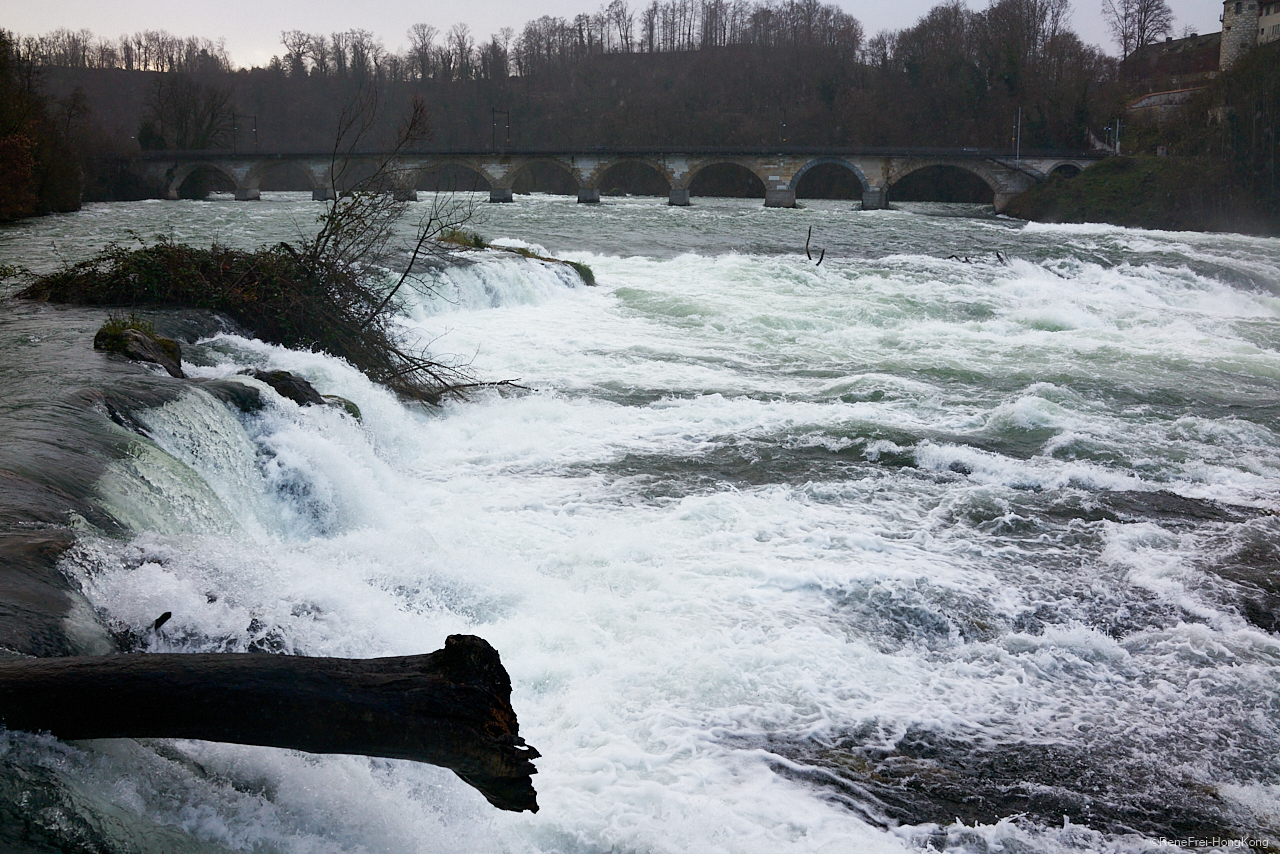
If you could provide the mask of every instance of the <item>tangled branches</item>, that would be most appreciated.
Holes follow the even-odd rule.
[[[162,238],[135,250],[112,245],[96,257],[41,278],[18,296],[90,305],[200,307],[227,313],[262,339],[292,348],[319,349],[349,361],[366,375],[407,398],[434,403],[480,385],[462,364],[444,361],[407,341],[394,320],[406,294],[411,291],[430,293],[432,283],[425,270],[453,260],[462,247],[445,238],[461,229],[475,214],[472,200],[462,197],[436,194],[404,242],[401,224],[410,206],[397,194],[412,177],[397,161],[408,149],[431,136],[427,112],[420,100],[415,100],[393,145],[372,164],[360,152],[380,110],[376,89],[361,93],[342,114],[330,167],[331,196],[313,237],[247,252],[216,244],[198,248]],[[353,177],[363,162],[366,177]]]

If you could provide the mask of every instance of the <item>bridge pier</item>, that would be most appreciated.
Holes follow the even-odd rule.
[[[254,187],[250,188],[235,188],[234,197],[236,201],[253,201],[260,200],[260,192],[259,188]]]
[[[886,189],[882,187],[871,187],[864,190],[862,201],[862,210],[880,210],[888,208],[888,195]]]
[[[166,200],[177,200],[180,198],[179,193],[177,188],[171,187],[166,190],[165,196]]]
[[[327,187],[320,189],[312,189],[312,201],[333,201],[337,199],[337,192],[331,187]]]
[[[669,195],[669,206],[688,206],[691,204],[690,199],[690,192],[688,188],[671,188]]]
[[[772,188],[766,188],[764,207],[769,208],[794,208],[796,205],[796,193],[794,189]]]
[[[490,192],[489,203],[510,203],[514,201],[512,188],[508,187],[502,187],[492,186]]]
[[[393,200],[399,202],[414,202],[418,201],[418,194],[416,189],[397,189],[393,191]]]
[[[993,197],[994,212],[998,214],[1003,212],[1011,200],[1021,193],[1014,192],[996,192]]]
[[[580,187],[577,196],[577,200],[579,204],[597,204],[600,202],[601,194],[599,189],[585,188]]]

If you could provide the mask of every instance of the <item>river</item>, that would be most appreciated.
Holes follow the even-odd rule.
[[[403,404],[339,360],[221,333],[186,348],[191,376],[221,377],[251,366],[291,370],[360,406],[361,423],[339,410],[277,401],[254,417],[231,410],[201,390],[92,353],[90,340],[105,311],[4,304],[0,388],[10,425],[45,417],[32,443],[56,444],[62,410],[39,416],[38,401],[142,379],[172,390],[132,413],[146,440],[92,413],[75,424],[123,443],[78,495],[112,524],[75,517],[79,540],[62,564],[107,627],[148,651],[252,651],[361,657],[429,652],[460,631],[490,640],[511,674],[522,733],[539,751],[539,814],[500,814],[449,772],[420,764],[187,741],[64,743],[18,732],[0,736],[0,812],[71,851],[758,853],[935,850],[978,852],[1156,851],[1214,837],[1280,846],[1280,240],[1014,222],[969,206],[905,205],[897,211],[857,212],[849,202],[814,201],[797,210],[764,210],[758,201],[611,199],[596,207],[535,195],[478,209],[478,232],[591,265],[599,285],[587,288],[551,266],[492,252],[439,275],[402,318],[406,333],[468,360],[482,378],[518,380],[527,393],[482,393],[434,411]],[[315,204],[302,194],[264,194],[263,202],[149,202],[103,205],[0,229],[0,261],[45,271],[137,234],[256,247],[314,229]]]

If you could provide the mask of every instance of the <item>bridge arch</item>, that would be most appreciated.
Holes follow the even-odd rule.
[[[255,189],[260,188],[262,182],[277,173],[286,173],[295,177],[301,177],[306,183],[308,189],[313,191],[320,188],[316,179],[310,170],[303,168],[296,163],[285,160],[266,160],[256,162],[251,166],[238,186]]]
[[[936,170],[935,174],[942,175],[960,173],[972,177],[968,187],[964,181],[957,182],[960,186],[951,188],[952,193],[964,194],[970,192],[982,197],[979,203],[994,203],[1005,191],[1004,182],[980,161],[930,159],[905,161],[891,176],[889,191],[889,200],[901,200],[895,194],[894,189],[901,187],[903,181],[916,175],[918,179],[925,178],[920,173],[930,170]]]
[[[179,198],[183,185],[195,174],[202,171],[212,173],[222,179],[234,189],[239,186],[238,176],[215,161],[194,161],[178,164],[168,176],[166,187],[168,195],[172,198]]]
[[[841,167],[853,174],[859,183],[863,194],[870,190],[872,186],[862,169],[854,163],[844,158],[836,156],[824,156],[810,160],[795,173],[789,185],[789,189],[794,192],[798,190],[802,178],[816,168],[829,165]]]
[[[569,164],[557,158],[551,157],[536,157],[523,160],[510,171],[510,186],[515,193],[547,192],[559,195],[575,195],[583,186],[575,169]]]
[[[494,185],[493,180],[474,164],[462,162],[441,162],[421,165],[415,169],[410,184],[419,191],[436,192],[489,192]]]
[[[620,195],[624,185],[632,189],[626,190],[627,194],[650,196],[667,196],[674,186],[670,173],[662,164],[646,158],[634,157],[621,157],[603,162],[591,172],[585,185],[606,195]]]
[[[353,157],[343,161],[335,178],[339,191],[381,191],[387,189],[386,184],[394,183],[395,169],[386,170],[380,175],[379,171],[383,161],[375,157]]]
[[[685,185],[691,195],[757,198],[765,198],[767,176],[739,159],[714,159],[702,162],[691,168]]]
[[[1057,175],[1066,178],[1074,177],[1082,172],[1082,167],[1075,163],[1071,162],[1062,162],[1054,165],[1047,171],[1047,175],[1051,177]]]

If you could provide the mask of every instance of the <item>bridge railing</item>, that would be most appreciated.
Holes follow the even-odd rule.
[[[725,146],[602,147],[567,148],[547,146],[496,149],[490,148],[423,148],[399,153],[406,157],[643,157],[647,158],[681,156],[704,157],[775,157],[780,156],[907,157],[981,160],[995,158],[1012,160],[1016,157],[1013,149],[971,148],[788,146],[731,147]],[[202,149],[193,150],[143,151],[127,159],[147,161],[254,160],[284,159],[330,160],[333,152],[236,150],[230,149]],[[1046,158],[1082,160],[1098,160],[1111,156],[1111,152],[1053,149],[1023,149],[1019,155],[1022,160]],[[390,152],[369,150],[351,152],[347,158],[385,156]]]

